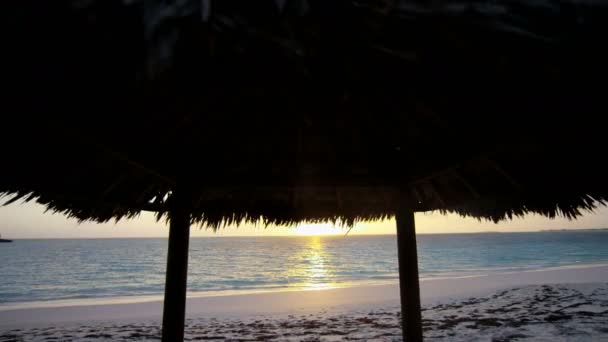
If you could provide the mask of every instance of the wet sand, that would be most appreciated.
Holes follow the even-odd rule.
[[[608,340],[608,266],[600,266],[495,275],[456,279],[431,280],[422,282],[424,334],[430,340],[469,341],[473,340],[490,341],[545,340],[549,341],[592,340]],[[255,294],[233,296],[190,298],[186,331],[187,340],[268,341],[335,341],[352,340],[375,341],[401,341],[397,285],[381,285],[329,290]],[[160,336],[159,324],[162,307],[156,300],[151,302],[19,309],[0,311],[0,341],[129,341],[158,340]]]

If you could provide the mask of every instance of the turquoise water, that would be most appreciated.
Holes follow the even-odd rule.
[[[248,291],[320,288],[393,282],[397,281],[397,261],[396,240],[394,236],[341,236],[337,237],[233,237],[192,238],[191,245],[188,288],[190,292],[215,293],[222,291]],[[132,296],[157,296],[163,293],[167,241],[163,239],[96,239],[92,240],[20,240],[7,244],[0,244],[0,305],[37,301],[70,300]],[[608,231],[418,235],[421,278],[451,277],[579,265],[608,263]]]

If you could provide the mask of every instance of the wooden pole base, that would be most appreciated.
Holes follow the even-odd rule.
[[[174,342],[183,341],[184,337],[184,331],[186,300],[188,257],[190,226],[190,216],[187,211],[177,207],[171,211],[166,276],[165,291],[163,313],[162,338],[162,342]]]
[[[402,326],[404,341],[411,342],[418,342],[423,341],[421,311],[418,270],[417,245],[415,231],[415,220],[413,210],[406,207],[399,210],[396,214],[399,269]]]

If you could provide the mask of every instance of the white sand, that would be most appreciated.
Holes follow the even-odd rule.
[[[490,275],[453,279],[434,279],[421,281],[421,291],[428,336],[467,340],[479,335],[480,328],[487,337],[514,334],[525,329],[507,321],[496,323],[496,311],[505,320],[508,312],[515,312],[517,320],[523,316],[521,310],[529,312],[538,305],[547,306],[549,302],[540,300],[539,294],[551,298],[554,309],[538,313],[536,320],[552,325],[574,314],[565,315],[559,304],[574,308],[581,307],[589,325],[587,330],[578,329],[591,337],[599,334],[608,341],[608,331],[603,332],[596,324],[608,326],[608,265],[565,268],[537,271]],[[399,301],[397,284],[310,291],[299,291],[188,298],[189,336],[208,336],[216,333],[224,340],[244,335],[270,333],[288,340],[291,335],[296,340],[307,338],[326,340],[331,335],[337,341],[345,337],[366,339],[393,340],[399,333],[398,307]],[[116,339],[121,336],[125,339],[146,339],[144,332],[150,333],[149,340],[158,335],[157,327],[162,311],[162,301],[153,300],[148,302],[60,306],[31,308],[0,308],[0,342],[4,336],[31,336],[41,336],[41,327],[52,327],[54,336],[69,336],[80,330],[79,340],[89,333],[89,339]],[[563,331],[558,329],[547,335],[537,321],[530,334],[549,338]],[[546,289],[540,285],[563,284]],[[476,315],[479,320],[472,323],[469,318]],[[509,324],[514,325],[510,331],[504,327]],[[247,329],[236,329],[250,323]],[[210,325],[216,327],[214,331],[207,329]],[[457,328],[466,323],[469,328]]]

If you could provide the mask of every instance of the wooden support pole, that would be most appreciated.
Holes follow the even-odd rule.
[[[423,342],[421,311],[418,270],[417,245],[415,231],[415,220],[413,210],[407,206],[399,208],[396,214],[398,253],[400,286],[402,329],[403,331],[403,340],[407,342]]]
[[[184,206],[180,206],[179,201],[173,201],[170,213],[170,227],[168,247],[166,277],[164,301],[163,314],[162,337],[162,342],[174,342],[183,341],[184,337],[184,330],[186,303],[187,273],[190,227],[190,215]]]

